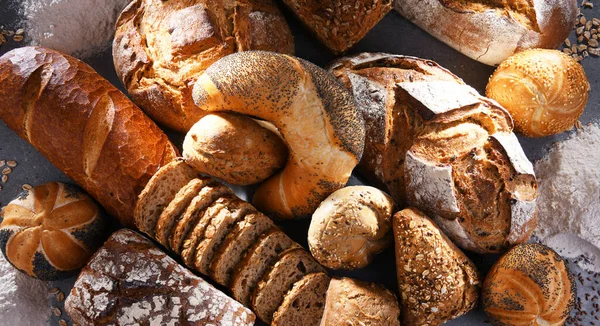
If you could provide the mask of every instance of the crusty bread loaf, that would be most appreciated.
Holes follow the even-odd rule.
[[[271,325],[276,326],[286,326],[290,325],[299,326],[319,326],[322,317],[326,299],[326,293],[331,279],[324,273],[312,273],[305,276],[294,284],[291,290],[287,292],[283,302],[274,314]]]
[[[475,307],[477,303],[481,284],[477,269],[474,265],[444,234],[432,221],[419,210],[412,208],[407,208],[394,215],[393,223],[396,251],[396,262],[398,285],[401,296],[400,301],[403,313],[402,325],[440,325],[451,319],[461,316]]]
[[[0,58],[0,118],[20,136],[29,142],[53,164],[83,188],[124,225],[133,226],[133,213],[137,197],[153,174],[163,165],[175,159],[177,151],[162,131],[124,95],[87,65],[76,59],[53,50],[37,47],[23,47],[8,52]]]
[[[79,276],[65,303],[65,309],[75,324],[84,326],[101,325],[220,325],[224,326],[253,325],[255,317],[252,312],[182,266],[159,249],[149,240],[134,231],[123,229],[114,233],[104,245],[94,256]]]
[[[575,125],[586,106],[590,90],[590,86],[582,66],[570,56],[558,50],[533,49],[520,52],[512,56],[501,64],[490,78],[486,91],[487,96],[497,101],[510,112],[515,124],[515,130],[523,135],[531,137],[543,137],[562,132],[571,128]]]
[[[489,272],[485,280],[482,293],[484,308],[493,325],[503,326],[548,325],[563,325],[575,306],[577,295],[577,284],[565,261],[552,249],[540,244],[529,243],[516,246],[499,259]]]
[[[255,121],[240,115],[222,112],[205,115],[188,132],[183,143],[183,156],[188,163],[199,171],[218,178],[228,183],[236,185],[248,185],[260,182],[271,176],[284,166],[287,158],[287,148],[279,136],[274,132],[263,127]]]
[[[285,55],[258,51],[248,51],[230,55],[218,61],[205,71],[194,85],[193,96],[196,105],[207,111],[222,111],[229,110],[257,117],[269,121],[279,129],[289,149],[289,158],[284,170],[264,182],[255,192],[253,203],[260,211],[277,218],[291,218],[308,217],[326,196],[345,185],[353,169],[360,159],[364,145],[364,123],[351,96],[336,79],[320,68],[301,59]]]
[[[473,59],[489,65],[497,65],[513,54],[522,50],[532,48],[544,48],[553,49],[558,47],[569,35],[575,24],[577,16],[577,0],[481,0],[475,1],[453,0],[395,0],[395,7],[403,16],[443,42]]]
[[[393,1],[391,0],[374,1],[370,0],[344,0],[330,1],[308,0],[284,0],[283,2],[287,5],[314,35],[335,54],[339,54],[347,50],[359,41],[392,9]]]
[[[375,254],[379,253],[392,244],[391,217],[395,209],[395,203],[393,199],[383,192],[376,188],[367,186],[353,186],[340,189],[333,193],[322,202],[313,215],[308,233],[308,243],[311,254],[323,265],[332,269],[354,269],[366,267],[372,260]]]
[[[292,55],[294,51],[293,38],[288,26],[273,0],[172,0],[168,1],[154,0],[134,0],[124,9],[116,23],[116,32],[113,45],[113,55],[116,71],[134,101],[144,109],[155,121],[182,132],[187,132],[205,113],[195,107],[191,98],[191,88],[197,77],[214,62],[227,55],[238,51],[255,50],[276,51]]]
[[[400,308],[396,296],[390,291],[384,287],[378,284],[364,282],[349,278],[336,278],[332,279],[326,294],[326,302],[324,312],[319,326],[357,325],[382,326],[400,326],[399,316],[400,314]]]
[[[360,168],[383,183],[391,195],[401,206],[409,204],[427,212],[461,248],[478,252],[501,252],[516,244],[526,242],[535,228],[535,202],[537,195],[537,185],[532,165],[528,160],[512,130],[513,126],[509,113],[493,100],[483,97],[455,76],[430,61],[416,58],[382,54],[362,54],[352,57],[340,59],[332,65],[331,69],[353,93],[363,115],[377,118],[367,118],[367,130],[373,138],[367,138],[365,151],[370,157]]]

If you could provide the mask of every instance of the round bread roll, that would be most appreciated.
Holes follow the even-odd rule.
[[[107,227],[106,222],[99,208],[89,196],[74,186],[57,182],[53,182],[38,186],[23,192],[0,211],[1,222],[0,229],[0,247],[7,260],[19,270],[33,277],[43,280],[56,280],[70,276],[77,270],[84,266],[92,255],[105,239]]]
[[[116,23],[116,32],[113,45],[113,55],[116,72],[134,101],[154,120],[168,127],[186,133],[205,113],[195,107],[191,97],[192,86],[196,78],[213,63],[224,56],[238,51],[261,50],[293,54],[294,50],[293,36],[284,18],[273,0],[134,0],[124,9]]]
[[[322,202],[313,215],[308,233],[308,245],[313,256],[323,265],[332,269],[344,269],[348,270],[366,267],[372,260],[375,254],[379,253],[392,243],[391,218],[395,208],[395,202],[390,196],[375,188],[367,186],[353,186],[343,188],[333,193]]]
[[[521,52],[509,58],[499,66],[491,77],[486,89],[486,95],[498,102],[510,112],[515,123],[515,130],[529,137],[541,137],[556,134],[572,128],[582,113],[587,103],[590,86],[582,66],[570,56],[558,50],[533,49]]]
[[[289,150],[289,156],[285,168],[279,173],[265,181],[254,193],[253,203],[260,211],[274,218],[286,219],[308,217],[312,214],[322,200],[345,185],[362,155],[365,137],[364,122],[350,93],[332,76],[322,69],[302,59],[280,54],[260,51],[247,51],[230,55],[216,62],[200,76],[193,88],[193,98],[197,106],[206,111],[232,111],[260,118],[273,124],[279,131]]]
[[[271,176],[285,165],[287,157],[287,148],[279,136],[274,132],[262,127],[256,122],[240,115],[220,112],[219,113],[209,114],[199,120],[188,132],[183,143],[183,156],[187,163],[199,171],[213,176],[235,185],[248,185],[260,182]]]
[[[498,260],[487,275],[483,288],[483,306],[493,325],[511,326],[540,325],[562,325],[568,317],[575,305],[575,301],[577,296],[575,279],[567,267],[565,261],[553,250],[541,244],[523,244],[515,247]]]

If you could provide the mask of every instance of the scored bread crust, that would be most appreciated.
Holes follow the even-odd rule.
[[[113,55],[116,72],[135,102],[141,106],[149,116],[163,125],[184,133],[205,114],[195,106],[191,97],[191,88],[197,77],[214,62],[223,57],[236,51],[257,50],[275,51],[290,54],[294,52],[293,37],[285,20],[274,1],[270,0],[198,0],[194,1],[174,0],[170,1],[152,0],[133,0],[122,12],[116,23],[116,30],[113,46]]]
[[[408,19],[438,39],[473,59],[489,65],[497,65],[516,52],[531,48],[540,48],[555,49],[566,39],[574,27],[577,16],[577,0],[550,0],[488,1],[431,0],[401,0],[395,2],[395,9]]]
[[[178,155],[177,150],[159,128],[121,92],[86,64],[72,57],[53,50],[40,47],[21,47],[5,53],[0,59],[0,118],[7,126],[32,145],[54,165],[85,190],[125,226],[134,227],[133,212],[138,196],[152,176],[160,167],[174,160]]]
[[[362,156],[364,144],[364,123],[351,96],[337,80],[315,65],[291,56],[259,51],[248,51],[230,55],[216,62],[194,84],[193,97],[197,106],[208,111],[221,111],[230,110],[269,121],[279,129],[289,149],[289,158],[284,170],[264,182],[255,192],[253,204],[261,211],[272,217],[289,219],[309,216],[326,196],[345,185],[352,171]]]
[[[282,303],[274,314],[271,325],[276,326],[298,325],[309,326],[319,326],[325,306],[326,294],[331,279],[324,273],[312,273],[305,276],[294,284],[291,290],[287,292]]]

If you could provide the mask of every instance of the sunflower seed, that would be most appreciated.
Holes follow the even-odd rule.
[[[24,29],[20,28],[21,29],[17,29],[15,33],[17,35],[22,35],[24,33]]]
[[[591,47],[597,48],[599,45],[599,43],[597,39],[590,39],[588,44],[589,44],[590,48]]]
[[[6,163],[9,167],[13,168],[17,166],[17,162],[13,160],[9,161]]]
[[[62,314],[62,312],[60,308],[58,307],[53,307],[53,313],[56,317],[60,317]]]
[[[576,34],[578,35],[582,35],[584,31],[584,26],[581,26],[576,29]]]
[[[572,53],[572,51],[568,48],[563,48],[563,52],[569,55],[573,54]]]
[[[21,35],[15,35],[13,39],[15,42],[19,42],[23,40],[25,38]]]
[[[7,183],[8,181],[8,175],[2,175],[1,179],[2,183]]]
[[[52,288],[49,292],[49,293],[53,295],[59,294],[57,293],[60,292],[60,289],[57,287]]]
[[[567,38],[564,43],[566,47],[570,47],[571,45],[571,41]]]
[[[28,184],[23,184],[22,187],[23,190],[31,190],[32,188],[32,186]]]
[[[2,171],[2,175],[7,175],[11,173],[12,171],[13,170],[9,167],[5,167]]]
[[[592,21],[588,21],[585,25],[585,30],[589,31],[592,27],[593,26],[593,22]]]
[[[56,295],[56,299],[59,303],[60,302],[64,301],[65,297],[64,293],[61,291],[59,291]]]
[[[0,167],[2,167],[6,164],[6,160],[0,160]]]
[[[64,319],[60,319],[59,322],[59,326],[68,326],[68,324]]]

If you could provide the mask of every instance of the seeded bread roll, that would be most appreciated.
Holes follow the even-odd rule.
[[[480,280],[478,273],[474,265],[444,234],[430,219],[417,209],[407,208],[395,214],[393,220],[396,251],[396,264],[399,290],[401,295],[400,301],[403,313],[402,320],[402,325],[439,325],[464,314],[471,310],[476,306],[479,294]]]
[[[456,77],[433,62],[416,58],[393,55],[365,53],[336,61],[331,67],[334,74],[352,91],[361,112],[366,117],[368,135],[365,147],[368,159],[361,166],[361,171],[368,171],[366,175],[382,182],[387,190],[400,206],[412,205],[428,213],[453,241],[457,243],[461,248],[482,253],[502,252],[515,245],[528,240],[536,225],[535,203],[537,196],[537,184],[532,166],[512,131],[513,126],[510,114],[496,102],[479,94]]]
[[[312,273],[305,276],[294,284],[291,290],[286,294],[283,302],[274,315],[271,325],[276,326],[285,326],[289,325],[302,326],[319,326],[322,318],[326,299],[326,293],[331,279],[324,273]]]
[[[558,50],[533,49],[520,52],[512,56],[501,64],[490,78],[486,91],[487,96],[497,101],[510,112],[515,122],[515,130],[523,135],[531,137],[543,137],[562,132],[572,128],[584,110],[587,103],[590,87],[582,66],[570,56]]]
[[[116,72],[135,102],[143,108],[148,115],[161,124],[181,132],[187,132],[205,113],[194,105],[191,96],[191,89],[197,77],[214,62],[225,56],[238,51],[255,50],[272,51],[293,54],[294,44],[292,35],[286,22],[273,0],[172,0],[168,1],[156,0],[134,0],[122,12],[116,23],[116,31],[113,46],[113,55]]]
[[[257,117],[272,123],[280,132],[289,150],[289,156],[285,169],[266,181],[254,193],[253,204],[262,212],[276,218],[292,219],[310,216],[321,201],[334,191],[344,186],[362,154],[364,145],[364,123],[351,96],[336,79],[320,68],[306,61],[290,56],[259,51],[248,51],[230,55],[218,61],[205,71],[194,85],[193,96],[196,105],[207,111],[232,111]]]
[[[555,49],[566,39],[574,27],[577,16],[577,0],[515,0],[509,1],[497,0],[475,1],[453,0],[396,0],[394,6],[403,16],[443,42],[473,59],[489,65],[497,65],[513,54],[525,49],[536,48]]]
[[[557,253],[544,245],[528,243],[516,246],[497,261],[486,277],[482,292],[484,308],[493,325],[503,326],[548,325],[563,325],[575,306],[577,295],[577,286],[575,280],[566,263]]]

